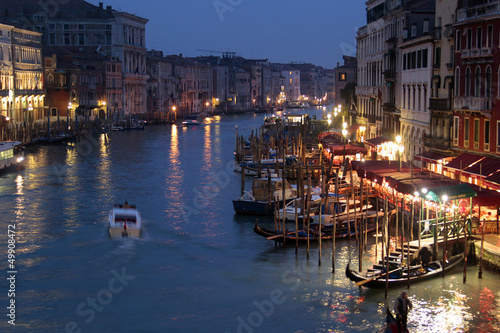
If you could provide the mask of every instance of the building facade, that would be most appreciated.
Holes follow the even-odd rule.
[[[12,99],[13,105],[11,105],[10,116],[11,122],[21,124],[25,127],[28,123],[33,123],[42,119],[44,114],[44,99],[45,93],[43,85],[43,72],[41,46],[42,33],[12,27],[10,33],[12,46],[10,47],[11,55],[7,58],[10,58],[13,70],[13,90],[9,90],[9,97]]]
[[[499,52],[500,30],[500,1],[485,1],[477,0],[472,7],[461,1],[459,2],[456,21],[454,25],[455,33],[455,47],[454,68],[455,94],[453,102],[453,146],[459,152],[468,151],[485,154],[500,155],[500,105],[498,101],[500,94],[499,86],[500,80],[500,56]]]
[[[434,41],[433,72],[430,89],[429,111],[430,113],[430,132],[424,138],[425,149],[446,154],[452,153],[452,143],[453,116],[452,105],[454,84],[453,86],[454,41],[453,26],[458,0],[449,0],[445,2],[439,1],[436,2],[436,14],[434,36]]]
[[[359,29],[357,33],[357,84],[356,89],[358,122],[366,128],[365,139],[371,139],[380,136],[383,128],[382,123],[382,107],[384,91],[383,75],[384,37],[384,26],[385,4],[384,0],[371,0],[366,2],[367,8],[367,25]]]

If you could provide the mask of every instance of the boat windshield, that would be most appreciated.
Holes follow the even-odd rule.
[[[130,215],[115,215],[115,222],[122,222],[126,221],[128,223],[136,223],[136,216]]]

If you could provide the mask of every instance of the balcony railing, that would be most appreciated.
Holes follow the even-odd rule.
[[[450,99],[442,98],[430,98],[430,100],[429,109],[433,111],[450,111],[451,109],[451,103]]]
[[[461,51],[461,57],[465,59],[469,58],[488,57],[493,57],[494,49],[491,47],[482,47],[484,48],[465,49]]]
[[[489,97],[455,97],[453,105],[454,105],[454,109],[466,109],[478,111],[491,111],[493,103],[493,99]]]
[[[462,21],[486,16],[493,15],[500,13],[500,2],[498,1],[492,3],[487,3],[473,7],[466,8],[462,8],[457,11],[457,21]]]
[[[395,105],[396,104],[388,102],[390,103],[385,103],[382,105],[384,113],[385,112],[389,112],[393,113],[397,111],[396,110]]]
[[[450,149],[452,146],[452,140],[450,139],[438,138],[426,136],[424,138],[424,144],[425,146],[430,148],[445,149]]]
[[[357,86],[355,90],[356,95],[377,95],[378,91],[378,89],[379,88],[370,86],[371,87],[361,86]]]
[[[388,69],[390,70],[385,70],[384,72],[384,76],[386,80],[392,80],[396,78],[396,74],[394,70],[392,70]]]

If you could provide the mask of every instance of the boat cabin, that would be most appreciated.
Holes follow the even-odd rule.
[[[261,177],[263,178],[257,178],[253,180],[252,190],[252,194],[256,201],[266,201],[273,200],[276,195],[277,200],[281,201],[283,197],[283,186],[285,186],[285,199],[292,198],[296,196],[296,191],[285,179],[284,181],[280,178],[275,177],[268,179],[270,178]]]

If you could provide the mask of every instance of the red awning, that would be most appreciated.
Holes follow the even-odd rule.
[[[500,171],[498,171],[485,178],[485,180],[493,183],[500,184]]]
[[[361,125],[362,124],[352,124],[351,126],[347,128],[348,133],[352,133],[358,130]]]
[[[431,163],[435,163],[439,161],[440,160],[447,159],[451,159],[452,157],[451,156],[435,152],[430,151],[426,151],[421,154],[414,156],[414,160]]]
[[[376,147],[377,146],[383,143],[392,141],[384,137],[377,137],[375,138],[374,138],[367,140],[364,141],[365,144]]]
[[[477,155],[466,153],[463,154],[455,158],[447,164],[444,167],[448,169],[453,169],[460,170],[461,167],[463,171],[464,170],[469,167],[476,162],[484,158],[484,157]]]
[[[348,155],[355,155],[359,153],[363,154],[367,154],[367,149],[362,147],[357,146],[348,144],[346,144],[345,147],[345,154]],[[344,145],[342,144],[326,144],[325,148],[330,150],[330,153],[332,153],[335,155],[343,155],[344,153]]]
[[[463,170],[464,171],[469,173],[470,174],[480,175],[484,177],[487,177],[500,170],[500,160],[494,158],[486,157],[485,158],[481,160],[475,164]]]

